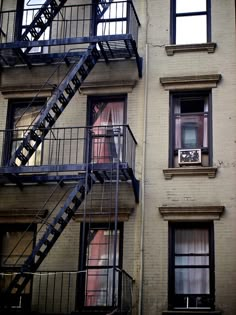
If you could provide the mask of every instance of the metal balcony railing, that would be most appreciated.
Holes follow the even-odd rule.
[[[105,36],[131,34],[133,39],[137,42],[138,32],[138,28],[140,24],[138,17],[132,2],[130,1],[113,1],[102,17],[98,19],[96,15],[95,5],[89,4],[64,6],[38,41],[43,43],[43,46],[60,45],[78,43],[78,38],[83,38],[80,42],[89,42],[92,35],[93,36]],[[21,43],[20,47],[22,48],[24,44],[21,38],[21,35],[30,24],[37,13],[39,9],[27,9],[22,12],[17,12],[16,10],[2,11],[0,13],[0,49],[2,44],[9,43],[13,43],[17,44]],[[44,48],[40,48],[38,44],[37,47],[31,50],[31,53],[35,52],[49,52]]]
[[[60,314],[58,313],[67,314],[71,314],[71,312],[76,311],[77,301],[76,295],[78,282],[78,278],[79,274],[87,272],[71,271],[39,271],[35,273],[32,273],[32,278],[31,283],[23,293],[19,295],[11,294],[7,303],[6,308],[20,312],[21,311],[34,312],[32,313],[38,312],[41,314]],[[115,314],[132,314],[132,292],[133,280],[131,276],[124,271],[117,268],[116,267],[115,272],[119,281],[119,288],[117,292],[119,297],[117,295],[117,305],[114,306]],[[16,273],[10,272],[2,272],[0,275],[1,282],[0,283],[0,291],[4,291],[5,287]],[[98,280],[96,294],[100,292],[105,293],[109,296],[111,293],[111,287],[106,283],[102,285]],[[109,306],[104,304],[104,307]]]
[[[70,165],[72,170],[73,166],[89,163],[93,165],[97,164],[126,163],[134,172],[135,168],[135,152],[137,143],[131,130],[128,125],[106,125],[108,126],[85,127],[74,127],[52,128],[47,134],[43,141],[32,156],[26,166],[30,167],[51,166],[66,166]],[[1,168],[7,167],[11,156],[16,150],[22,142],[27,133],[31,132],[30,129],[21,127],[16,129],[0,130],[0,147],[2,151],[2,159]],[[43,130],[36,129],[36,134],[41,135]]]

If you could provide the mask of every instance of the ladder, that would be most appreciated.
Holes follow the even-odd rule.
[[[102,17],[105,13],[109,7],[110,5],[113,1],[114,0],[106,0],[102,1],[99,1],[98,5],[97,6],[97,19],[101,19]]]
[[[26,165],[30,158],[36,151],[38,147],[43,141],[43,140],[69,103],[81,85],[95,65],[100,57],[100,55],[95,45],[93,44],[88,47],[87,51],[83,54],[78,63],[75,64],[57,88],[54,93],[49,99],[41,112],[31,126],[29,126],[25,133],[21,143],[12,156],[9,163],[10,166],[22,166]]]
[[[46,0],[44,4],[42,6],[38,11],[33,20],[27,27],[23,33],[20,38],[21,41],[37,41],[45,31],[48,26],[50,26],[53,20],[58,13],[65,4],[67,0]],[[32,48],[33,47],[28,47],[24,52],[24,54],[27,54]]]

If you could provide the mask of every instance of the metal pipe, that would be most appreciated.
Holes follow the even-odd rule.
[[[116,258],[117,240],[118,224],[118,220],[119,194],[119,160],[121,147],[120,128],[118,130],[118,148],[116,166],[116,185],[115,204],[115,213],[114,232],[114,241],[113,268],[113,288],[112,295],[113,293],[112,300],[113,308],[115,305],[115,299],[116,279]]]
[[[146,152],[147,130],[147,115],[148,93],[148,57],[149,51],[148,47],[147,38],[146,37],[145,59],[145,77],[144,90],[145,88],[144,95],[144,105],[143,128],[143,142],[142,159],[142,163],[141,188],[141,222],[140,245],[140,277],[139,282],[140,280],[139,293],[139,309],[138,311],[139,315],[143,315],[143,284],[144,262],[144,237],[145,231],[144,233],[145,225],[145,174],[146,156]]]

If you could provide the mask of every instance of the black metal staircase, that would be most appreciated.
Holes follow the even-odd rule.
[[[102,17],[109,7],[111,2],[113,2],[113,0],[105,0],[103,1],[98,1],[100,2],[97,7],[97,18],[100,19]]]
[[[44,141],[46,137],[71,100],[94,67],[102,55],[106,61],[111,58],[115,58],[112,54],[112,48],[107,41],[95,43],[90,44],[86,51],[83,53],[78,62],[74,64],[68,72],[65,77],[48,100],[38,116],[27,129],[24,134],[22,141],[11,157],[8,166],[16,168],[27,165],[30,159],[35,153],[40,144]],[[74,215],[77,210],[83,202],[90,191],[95,181],[99,181],[103,184],[105,180],[109,181],[112,185],[116,179],[117,187],[116,202],[118,199],[118,188],[120,177],[120,168],[119,161],[117,161],[115,172],[111,171],[111,176],[107,170],[99,169],[91,174],[89,165],[85,173],[77,183],[56,215],[52,222],[48,223],[46,230],[36,244],[31,254],[22,265],[19,273],[14,276],[7,289],[0,296],[0,309],[6,309],[10,304],[10,300],[13,295],[19,296],[32,278],[35,272],[44,260]],[[20,39],[22,41],[37,41],[59,12],[67,0],[47,0],[39,10],[32,22],[25,30]],[[113,0],[98,1],[96,11],[97,15],[97,19],[101,19],[104,14]],[[132,51],[137,51],[134,41],[126,43],[126,48],[132,58]],[[125,181],[130,179],[134,182],[134,175],[123,171],[122,175]],[[19,54],[23,54],[27,60],[27,54],[32,48],[27,46],[24,51],[19,48]],[[116,217],[118,214],[118,201],[116,207]],[[98,49],[96,44],[98,44],[100,51]],[[136,198],[138,201],[138,192]]]
[[[40,114],[26,132],[22,142],[13,155],[9,163],[10,166],[17,166],[26,165],[30,158],[35,152],[40,144],[62,113],[74,95],[95,65],[100,57],[100,55],[95,45],[90,45],[79,61],[69,72],[64,79],[56,89],[54,93],[48,101]]]
[[[28,26],[25,30],[21,36],[20,40],[25,41],[37,41],[45,31],[48,26],[50,26],[53,20],[60,10],[65,4],[68,0],[46,0],[44,4],[42,6],[38,11],[33,20]],[[28,53],[31,49],[31,47],[28,47],[24,52],[24,54]]]
[[[27,284],[32,278],[32,273],[36,271],[47,255],[75,213],[86,197],[91,188],[94,183],[94,181],[88,173],[84,178],[80,179],[76,185],[67,198],[64,204],[59,211],[53,220],[48,226],[45,232],[36,245],[33,250],[31,254],[22,265],[20,273],[16,274],[9,286],[0,296],[0,306],[5,308],[10,301],[12,294],[16,296],[21,294]]]

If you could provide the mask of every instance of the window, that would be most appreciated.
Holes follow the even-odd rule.
[[[19,1],[17,8],[19,15],[17,18],[16,33],[18,37],[19,39],[23,33],[24,33],[26,29],[32,22],[39,10],[45,2],[45,0],[24,0],[23,2]],[[30,53],[47,53],[48,51],[48,47],[44,46],[46,47],[34,47],[30,49]],[[48,40],[50,36],[50,27],[47,27],[45,31],[38,40]],[[29,40],[33,40],[33,37],[29,34],[28,33]]]
[[[93,126],[92,131],[92,137],[91,154],[90,152],[92,163],[109,163],[115,161],[119,155],[120,160],[122,160],[123,129],[123,126],[125,118],[125,97],[99,97],[97,98],[91,98],[89,101],[89,106],[88,110],[89,114],[88,125]]]
[[[127,19],[128,13],[127,6],[127,2],[118,0],[113,0],[108,6],[107,10],[104,10],[102,6],[101,4],[98,4],[99,12],[103,12],[104,11],[104,14],[98,19],[97,26],[97,35],[101,36],[104,35],[117,35],[126,34],[127,32]],[[104,4],[107,1],[103,1]]]
[[[18,224],[20,225],[12,224],[7,225],[0,224],[0,266],[1,270],[0,283],[0,291],[7,289],[12,279],[11,273],[15,272],[19,272],[21,266],[28,256],[31,254],[34,242],[34,237],[35,229],[34,225],[29,228],[26,224]],[[14,308],[28,308],[30,305],[31,283],[28,283],[20,296],[10,296],[10,305]]]
[[[81,257],[83,266],[82,269],[86,271],[85,275],[82,281],[82,285],[81,289],[83,294],[79,293],[79,297],[83,296],[84,300],[81,302],[84,307],[109,307],[118,305],[119,295],[119,276],[117,271],[113,269],[114,257],[114,241],[117,245],[115,259],[116,261],[115,266],[121,269],[122,256],[121,258],[122,246],[123,230],[122,225],[118,225],[117,235],[115,233],[114,226],[111,224],[93,224],[89,226],[86,224],[86,240],[84,246],[81,243],[81,253],[84,247],[84,257]],[[115,275],[115,283],[113,283],[113,278]]]
[[[214,304],[214,254],[213,231],[213,223],[201,223],[197,224],[191,223],[175,224],[170,224],[169,252],[169,303],[171,308],[193,309],[198,308],[213,308]]]
[[[172,93],[171,96],[170,123],[170,167],[177,167],[178,163],[177,158],[179,149],[201,149],[202,166],[209,166],[211,163],[211,113],[211,96],[210,92],[198,92],[196,93]]]
[[[9,133],[7,136],[7,140],[5,156],[5,163],[7,163],[12,155],[16,150],[19,146],[22,141],[24,134],[26,130],[33,122],[38,115],[44,104],[46,100],[42,99],[35,99],[34,101],[27,99],[21,100],[14,100],[9,103],[8,118],[7,126],[8,124]],[[27,164],[31,166],[36,165],[40,165],[42,156],[42,143],[37,149],[37,150],[32,156]],[[20,162],[16,159],[16,163],[18,161],[20,166]]]
[[[210,42],[211,41],[210,20],[210,0],[171,0],[171,44],[194,44]]]

